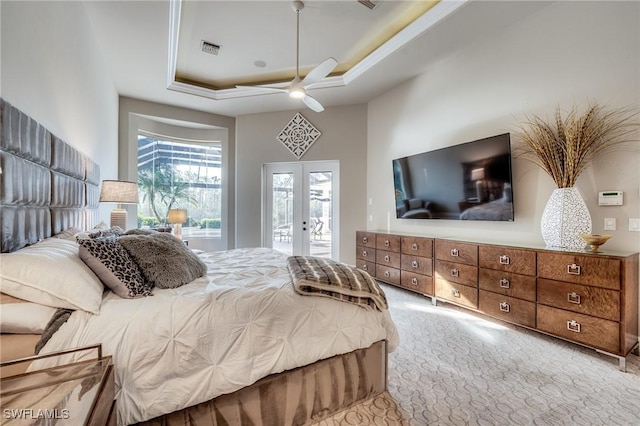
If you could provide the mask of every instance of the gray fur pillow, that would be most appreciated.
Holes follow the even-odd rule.
[[[123,233],[122,235],[147,235],[156,234],[159,232],[154,230],[148,229],[143,229],[133,228]]]
[[[156,233],[145,235],[123,235],[118,238],[119,243],[124,247],[140,268],[145,278],[153,285],[159,288],[175,288],[181,286],[205,275],[207,271],[207,265],[179,239],[168,233]]]

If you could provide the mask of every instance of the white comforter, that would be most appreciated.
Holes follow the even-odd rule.
[[[300,296],[295,293],[286,266],[286,255],[269,249],[258,248],[201,254],[209,269],[208,275],[179,288],[166,290],[154,289],[153,296],[139,299],[122,299],[109,292],[104,298],[99,316],[77,310],[51,339],[41,353],[97,343],[102,343],[105,355],[113,355],[119,425],[128,424],[153,418],[159,415],[181,409],[242,388],[266,376],[370,345],[385,338],[391,351],[398,345],[397,331],[388,312],[368,311],[360,307],[322,297]]]

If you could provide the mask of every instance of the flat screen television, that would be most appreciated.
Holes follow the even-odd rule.
[[[393,169],[396,211],[397,218],[406,219],[436,219],[498,221],[514,221],[510,140],[509,132],[491,137],[405,157],[393,160]]]

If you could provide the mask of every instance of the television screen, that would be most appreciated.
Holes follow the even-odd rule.
[[[510,135],[508,133],[393,160],[393,169],[396,209],[397,217],[404,219],[440,219],[461,220],[514,221],[514,212],[512,194],[512,184]]]

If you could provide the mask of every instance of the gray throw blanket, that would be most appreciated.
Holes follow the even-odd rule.
[[[293,281],[295,291],[302,295],[313,295],[327,297],[355,304],[368,310],[376,309],[381,311],[388,308],[385,294],[374,279],[366,272],[330,259],[310,256],[292,256],[287,258],[287,265]]]
[[[59,308],[52,316],[45,328],[42,335],[40,340],[37,343],[35,347],[35,354],[39,354],[40,351],[53,335],[60,327],[63,324],[67,321],[73,311],[69,309],[65,309]]]

